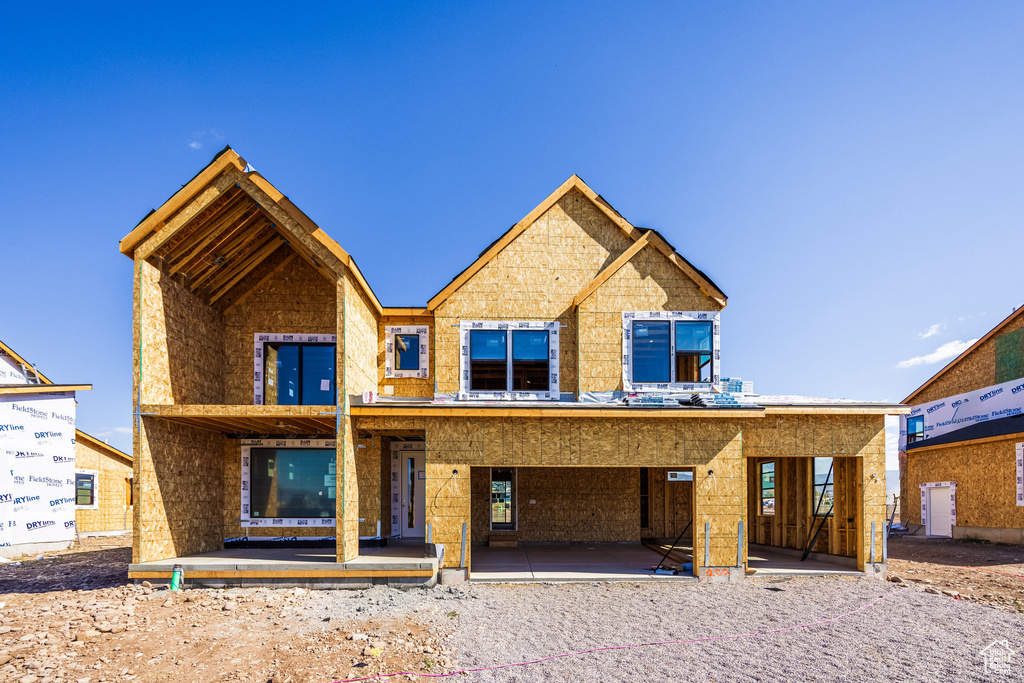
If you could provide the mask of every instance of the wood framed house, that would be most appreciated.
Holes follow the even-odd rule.
[[[119,249],[135,263],[136,514],[133,577],[167,578],[171,564],[262,539],[318,539],[331,545],[331,559],[311,574],[285,564],[273,570],[244,569],[252,580],[316,578],[339,583],[350,580],[419,580],[443,567],[473,568],[473,557],[491,544],[610,542],[640,544],[643,538],[672,539],[688,528],[696,574],[704,580],[744,577],[751,548],[815,552],[874,575],[884,573],[884,415],[903,411],[902,406],[729,394],[720,372],[723,292],[655,231],[635,227],[574,175],[420,308],[382,306],[350,255],[231,149],[227,149],[122,240]],[[426,540],[434,550],[430,564],[385,562],[380,541]],[[242,566],[215,571],[191,564],[209,580],[239,580]]]
[[[965,538],[1024,544],[1024,365],[1024,308],[1019,308],[903,400],[911,407],[909,414],[900,418],[900,463],[901,519],[916,534],[940,537]]]

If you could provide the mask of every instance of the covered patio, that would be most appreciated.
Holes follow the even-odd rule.
[[[663,554],[638,543],[603,543],[581,544],[537,543],[519,545],[515,547],[490,547],[481,545],[473,548],[471,582],[491,583],[544,582],[661,581],[697,581],[691,573],[678,575],[654,573],[653,569],[659,562]],[[674,567],[676,563],[670,558],[665,564]]]

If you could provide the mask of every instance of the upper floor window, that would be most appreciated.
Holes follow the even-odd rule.
[[[692,391],[707,391],[720,380],[719,355],[719,314],[715,312],[655,312],[627,312],[623,314],[623,378],[625,391],[669,390]]]
[[[255,364],[254,379],[255,405],[333,405],[336,401],[336,360],[335,335],[281,334],[256,334],[254,353]]]
[[[461,322],[460,329],[462,345],[461,360],[460,398],[482,398],[504,400],[524,399],[549,400],[559,398],[558,377],[558,324],[554,322],[482,322]]]
[[[907,418],[907,443],[909,444],[920,440],[924,438],[924,418],[923,414],[918,416],[910,417]]]
[[[429,326],[387,326],[385,330],[385,378],[427,378],[429,374]]]

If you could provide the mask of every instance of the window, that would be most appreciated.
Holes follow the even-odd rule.
[[[125,479],[126,483],[126,507],[133,507],[133,477],[128,477]]]
[[[96,492],[95,488],[96,478],[96,474],[86,473],[75,473],[76,506],[83,507],[93,507],[96,503]]]
[[[720,380],[718,312],[671,312],[656,311],[652,312],[623,312],[623,378],[625,391],[675,390],[680,391],[708,391]]]
[[[272,334],[256,333],[254,337],[254,405],[334,405],[336,401],[335,343],[337,335],[319,334]]]
[[[812,490],[813,496],[811,503],[812,514],[817,517],[826,517],[831,516],[834,503],[833,494],[833,458],[827,457],[814,457],[813,462],[813,486]]]
[[[387,326],[385,330],[385,378],[425,378],[429,376],[429,326]]]
[[[462,377],[460,387],[460,398],[517,399],[550,400],[559,398],[558,385],[558,322],[517,322],[513,323],[483,322],[462,323]]]
[[[775,462],[765,462],[760,464],[760,514],[768,516],[775,514]]]
[[[650,527],[649,516],[649,469],[645,467],[640,469],[640,527],[645,529]]]
[[[515,499],[515,470],[510,468],[491,468],[491,529],[514,530],[516,526]]]
[[[251,448],[249,480],[250,502],[249,519],[282,518],[334,518],[336,506],[336,474],[335,449],[275,448]]]
[[[912,417],[907,418],[907,443],[909,444],[920,440],[924,438],[924,415]]]
[[[694,383],[699,382],[711,383],[712,357],[712,322],[675,322],[675,342],[676,382]]]
[[[266,384],[264,393],[267,405],[333,405],[335,401],[335,345],[321,344],[268,343],[265,350],[266,368]]]

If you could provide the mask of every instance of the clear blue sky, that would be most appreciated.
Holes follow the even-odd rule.
[[[723,373],[755,381],[756,391],[899,401],[942,366],[958,345],[979,337],[1024,300],[1024,115],[1024,6],[1017,2],[560,4],[547,2],[281,5],[172,4],[6,6],[0,26],[0,257],[3,267],[0,336],[58,382],[91,382],[96,389],[80,394],[79,427],[131,450],[131,263],[117,252],[117,241],[206,163],[228,143],[353,254],[385,305],[421,305],[491,242],[575,171],[636,225],[658,229],[731,297],[723,316]]]

